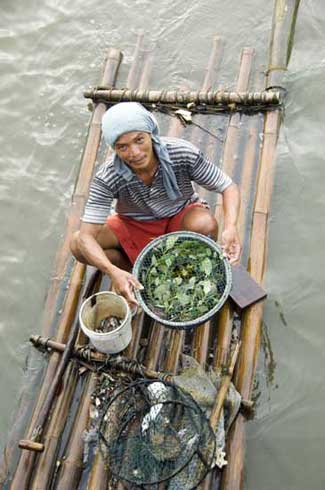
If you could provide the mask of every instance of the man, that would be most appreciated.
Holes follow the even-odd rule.
[[[221,245],[231,264],[239,260],[241,248],[236,225],[239,212],[240,200],[238,188],[226,174],[204,157],[200,150],[184,140],[159,137],[157,122],[151,113],[138,103],[129,102],[116,104],[105,113],[102,123],[102,129],[105,140],[115,151],[112,158],[100,168],[92,182],[80,230],[72,237],[71,250],[77,260],[94,266],[110,276],[115,291],[122,295],[132,304],[136,304],[134,289],[143,287],[129,271],[138,254],[150,240],[166,233],[181,230],[188,230],[217,238],[217,223],[206,204],[199,199],[192,186],[193,181],[209,190],[223,193],[224,227],[221,238]],[[114,199],[116,202],[116,214],[110,214]]]

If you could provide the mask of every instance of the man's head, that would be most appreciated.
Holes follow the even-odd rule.
[[[148,132],[132,131],[123,134],[117,139],[114,146],[116,154],[136,172],[150,169],[156,162],[152,143],[151,136]]]
[[[102,131],[106,142],[114,148],[116,153],[114,163],[119,171],[125,174],[128,169],[123,167],[123,161],[135,172],[140,172],[149,171],[152,176],[152,171],[157,167],[158,161],[160,167],[164,186],[170,199],[174,200],[179,198],[181,195],[174,172],[173,173],[172,164],[166,144],[159,137],[159,132],[157,122],[153,115],[140,104],[133,102],[123,102],[115,105],[108,109],[104,115],[102,121]]]
[[[102,129],[105,140],[109,145],[113,147],[117,155],[134,170],[144,170],[148,164],[153,163],[154,159],[154,154],[151,136],[158,134],[158,126],[156,120],[149,111],[148,111],[140,104],[133,102],[123,102],[115,105],[108,109],[104,115],[102,121]]]
[[[158,127],[157,122],[153,115],[142,106],[141,104],[133,102],[122,102],[113,106],[107,110],[102,119],[102,131],[106,142],[115,149],[115,144],[119,137],[126,133],[133,132],[131,131],[145,132],[154,135],[158,135]]]

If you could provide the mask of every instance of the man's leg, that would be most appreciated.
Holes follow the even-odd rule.
[[[102,227],[99,233],[96,238],[97,241],[104,251],[109,260],[115,265],[120,268],[128,271],[131,270],[131,264],[129,260],[124,252],[121,248],[118,240],[116,236],[110,228],[105,223]],[[73,234],[72,239],[70,243],[70,248],[72,253],[77,260],[82,263],[87,263],[80,250],[79,240],[79,230]]]
[[[177,226],[179,230],[183,230],[190,231],[203,234],[204,235],[209,236],[214,239],[218,238],[217,237],[218,231],[218,225],[216,220],[208,208],[203,207],[199,206],[190,206],[188,210],[184,209],[179,226]],[[177,231],[173,229],[169,231]]]

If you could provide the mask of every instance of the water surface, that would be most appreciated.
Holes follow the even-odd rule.
[[[0,419],[1,449],[4,444],[8,430],[15,419],[14,411],[23,381],[29,334],[38,332],[55,254],[61,237],[85,139],[89,116],[82,91],[98,82],[105,53],[110,45],[124,51],[124,62],[120,72],[119,87],[124,85],[139,30],[144,29],[148,49],[156,49],[151,86],[157,88],[175,87],[186,84],[195,89],[201,85],[214,35],[220,35],[224,41],[222,69],[218,82],[225,87],[233,87],[242,46],[255,46],[257,55],[256,66],[266,64],[273,3],[254,0],[228,1],[162,0],[158,3],[147,0],[100,2],[96,0],[26,0],[22,2],[2,0],[0,7],[0,149],[0,193],[2,238],[0,244],[0,307],[1,376]],[[325,404],[324,367],[325,335],[323,325],[324,269],[324,147],[323,143],[325,52],[325,4],[310,0],[301,3],[294,48],[286,80],[289,93],[278,149],[270,223],[268,267],[265,284],[269,295],[266,303],[264,334],[266,354],[261,355],[257,381],[258,405],[256,419],[248,424],[246,490],[297,489],[322,490],[325,486],[322,449],[325,441],[322,419]]]

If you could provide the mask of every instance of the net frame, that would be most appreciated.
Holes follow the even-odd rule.
[[[143,379],[134,382],[123,388],[116,388],[116,392],[108,402],[102,416],[101,422],[99,428],[99,436],[102,444],[99,447],[104,459],[108,458],[108,467],[113,477],[124,482],[126,484],[131,484],[132,488],[144,488],[148,490],[156,489],[157,485],[170,482],[179,475],[191,464],[193,459],[197,457],[203,465],[202,472],[195,482],[191,481],[185,481],[189,485],[184,486],[184,490],[194,490],[204,479],[209,472],[214,468],[217,445],[215,434],[210,424],[209,420],[200,406],[189,393],[171,382],[159,379],[155,380]],[[203,435],[200,435],[196,446],[189,458],[167,477],[161,478],[154,482],[140,482],[130,477],[128,478],[120,474],[111,466],[109,453],[110,449],[109,441],[106,440],[104,434],[107,414],[109,410],[120,397],[130,390],[138,386],[147,386],[157,382],[162,384],[181,394],[184,398],[189,400],[190,404],[184,403],[184,399],[180,401],[157,401],[151,406],[162,405],[166,406],[173,403],[181,405],[191,410],[195,409],[205,427],[205,437],[209,432],[209,444],[211,444],[208,451],[208,462],[204,457],[198,446],[202,443]]]
[[[211,318],[219,311],[226,301],[229,295],[232,285],[232,271],[228,259],[224,257],[221,247],[212,239],[204,235],[195,232],[185,231],[178,231],[163,235],[151,241],[139,254],[134,264],[132,272],[135,277],[141,282],[141,272],[145,261],[157,246],[172,236],[177,236],[182,239],[192,239],[204,244],[211,248],[212,251],[217,252],[224,267],[225,283],[225,288],[220,298],[213,308],[195,319],[183,321],[174,321],[163,318],[149,308],[145,300],[143,291],[136,289],[135,294],[137,301],[146,314],[159,323],[174,329],[185,330],[199,325],[206,322]]]

